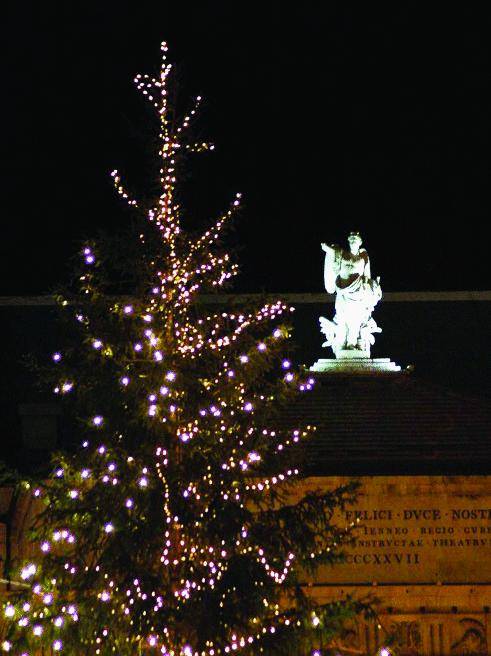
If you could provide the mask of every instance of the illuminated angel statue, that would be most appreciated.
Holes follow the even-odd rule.
[[[329,246],[323,242],[322,249],[326,252],[324,271],[325,288],[328,293],[336,293],[335,308],[336,312],[333,322],[324,317],[320,317],[321,330],[327,338],[322,346],[331,346],[337,358],[358,356],[363,357],[370,357],[370,347],[374,342],[373,333],[381,332],[371,315],[375,306],[381,298],[380,278],[371,279],[370,262],[366,249],[361,248],[362,240],[359,232],[351,232],[348,237],[349,251],[345,250],[336,245]]]

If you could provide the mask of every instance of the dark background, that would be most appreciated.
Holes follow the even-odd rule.
[[[359,229],[385,290],[490,289],[487,229],[489,218],[489,25],[483,5],[397,3],[348,8],[345,3],[304,1],[295,5],[278,0],[218,2],[23,0],[3,8],[2,136],[3,154],[1,290],[3,295],[47,293],[67,275],[67,263],[82,237],[92,236],[102,227],[118,230],[129,218],[113,192],[108,172],[119,167],[129,183],[145,187],[150,115],[131,81],[136,73],[158,72],[161,39],[169,41],[171,61],[176,61],[182,96],[202,94],[206,101],[199,133],[212,137],[218,149],[194,165],[183,190],[187,224],[194,227],[215,216],[237,190],[244,192],[246,205],[232,242],[239,246],[243,274],[238,282],[238,291],[322,291],[320,241],[344,242],[348,230]]]

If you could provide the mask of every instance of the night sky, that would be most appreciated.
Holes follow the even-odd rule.
[[[181,97],[201,94],[206,100],[198,134],[216,142],[215,154],[195,157],[183,189],[187,225],[197,227],[226,207],[235,191],[243,191],[246,205],[231,241],[239,250],[242,273],[236,287],[240,291],[320,292],[322,288],[322,241],[344,243],[348,230],[360,229],[371,258],[373,274],[381,276],[385,291],[491,289],[488,239],[490,138],[489,47],[490,25],[485,15],[485,5],[426,3],[364,3],[353,10],[341,2],[301,2],[294,6],[280,0],[211,2],[79,0],[21,0],[3,9],[2,127],[3,131],[1,295],[47,293],[66,278],[69,260],[84,237],[94,236],[101,227],[117,231],[131,219],[113,192],[109,171],[118,167],[131,187],[145,188],[152,115],[131,81],[137,72],[158,72],[161,39],[169,41],[169,60],[176,62]]]

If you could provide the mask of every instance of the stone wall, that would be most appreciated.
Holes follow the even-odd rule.
[[[340,647],[341,653],[372,655],[390,642],[397,656],[484,656],[491,652],[491,476],[384,476],[380,477],[362,477],[359,497],[355,505],[345,511],[339,521],[358,521],[356,546],[347,553],[347,564],[322,569],[314,581],[308,581],[314,595],[320,600],[329,600],[348,594],[361,597],[371,592],[378,600],[379,623],[367,624],[361,621],[353,625],[348,637]],[[309,478],[304,485],[308,488],[324,488],[343,482],[345,478]]]

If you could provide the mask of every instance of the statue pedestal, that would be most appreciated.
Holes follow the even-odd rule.
[[[343,356],[336,359],[319,359],[310,369],[312,372],[336,374],[344,374],[348,373],[352,374],[383,373],[398,373],[402,368],[388,358],[378,358],[360,357],[360,351],[347,351],[347,353],[356,354],[345,357]]]
[[[370,359],[370,351],[364,351],[360,349],[341,349],[336,351],[335,355],[337,360],[344,360],[348,359],[349,360]]]

